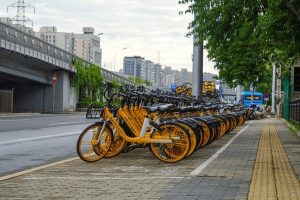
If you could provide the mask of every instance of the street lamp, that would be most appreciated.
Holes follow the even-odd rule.
[[[105,33],[102,32],[100,33],[97,34],[97,35],[99,38],[99,42],[100,56],[99,60],[100,58],[100,66],[102,66],[102,55],[101,42],[101,37],[99,37]]]
[[[118,51],[122,51],[127,49],[127,47],[125,47],[117,51],[115,51],[114,56],[114,72],[116,69],[115,70],[116,65],[116,59],[117,53]]]

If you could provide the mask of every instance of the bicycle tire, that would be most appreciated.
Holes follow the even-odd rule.
[[[104,157],[109,150],[113,139],[113,136],[111,130],[106,127],[105,127],[100,139],[100,144],[97,144],[100,135],[100,131],[103,126],[103,122],[99,122],[89,126],[85,129],[83,130],[78,139],[77,142],[76,148],[78,156],[84,161],[90,163],[95,162],[99,160]]]
[[[191,144],[189,135],[186,130],[179,125],[178,124],[174,124],[168,123],[169,124],[164,124],[160,125],[160,130],[155,130],[151,136],[153,138],[155,138],[155,135],[163,136],[176,137],[180,137],[180,140],[173,141],[172,143],[168,144],[156,143],[152,143],[150,144],[150,148],[154,156],[161,161],[168,163],[174,163],[180,161],[186,157],[188,153],[190,148],[190,144]]]

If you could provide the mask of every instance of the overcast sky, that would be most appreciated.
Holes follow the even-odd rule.
[[[192,15],[178,15],[179,11],[185,10],[184,6],[177,4],[178,0],[77,0],[25,0],[25,2],[35,6],[36,11],[34,15],[33,9],[26,9],[26,16],[32,19],[34,23],[34,30],[38,30],[42,26],[56,26],[59,32],[68,32],[81,33],[84,26],[94,27],[96,33],[104,33],[101,36],[101,47],[103,51],[103,56],[102,63],[106,69],[112,68],[121,69],[123,56],[129,56],[138,55],[154,62],[159,62],[163,65],[170,66],[175,69],[187,68],[190,72],[192,69],[192,39],[184,36],[188,33],[187,26],[192,19]],[[15,9],[10,8],[7,13],[6,6],[18,1],[16,0],[0,0],[0,17],[13,17],[16,13]],[[205,57],[204,66],[204,72],[216,72],[213,67],[213,63],[209,62]]]

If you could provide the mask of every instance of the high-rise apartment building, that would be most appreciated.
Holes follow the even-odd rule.
[[[153,77],[151,78],[151,82],[153,87],[158,87],[162,86],[162,66],[159,64],[154,64],[152,69],[153,73]]]
[[[192,72],[189,72],[186,68],[182,68],[180,72],[180,80],[179,84],[190,83],[192,83]]]
[[[54,45],[67,51],[71,53],[75,53],[74,50],[75,40],[74,35],[73,33],[57,32],[57,28],[52,26],[45,26],[40,28],[40,31],[35,33],[36,36],[39,37],[43,40]]]
[[[75,46],[74,48],[75,54],[84,59],[92,63],[97,64],[101,67],[102,51],[100,47],[100,39],[98,36],[94,35],[94,28],[90,27],[83,27],[83,34],[74,34],[75,36]]]
[[[142,57],[138,56],[135,56],[131,57],[124,57],[123,61],[123,65],[124,75],[133,77],[137,77],[143,79],[143,80],[147,80],[147,73],[146,60]]]
[[[154,67],[154,63],[152,61],[148,60],[146,60],[146,69],[147,73],[146,80],[147,80],[151,82],[152,82],[151,80],[155,79],[154,78],[154,72],[155,74]]]
[[[83,27],[83,34],[70,33],[62,32],[57,32],[57,28],[52,26],[45,26],[40,28],[40,31],[35,33],[36,36],[39,37],[45,41],[50,43],[67,51],[73,53],[79,57],[92,63],[101,66],[102,55],[102,51],[100,47],[100,38],[94,34],[94,28],[90,27]]]
[[[150,81],[153,89],[159,88],[165,90],[170,90],[170,85],[174,83],[178,85],[189,82],[190,84],[192,81],[192,72],[190,72],[185,68],[178,70],[174,70],[168,66],[164,66],[164,70],[160,64],[157,64],[140,56],[134,56],[132,57],[124,57],[123,62],[123,75],[127,77],[138,77],[142,79]]]
[[[178,70],[174,70],[170,67],[166,66],[162,71],[163,76],[162,81],[163,79],[163,85],[165,88],[169,88],[170,86],[170,84],[176,83],[178,85],[180,84],[180,80],[182,78],[180,78],[181,76],[179,71]]]

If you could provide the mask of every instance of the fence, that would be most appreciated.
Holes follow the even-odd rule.
[[[300,125],[300,99],[295,100],[291,101],[289,103],[289,119],[290,121],[299,125]]]

